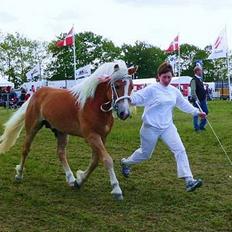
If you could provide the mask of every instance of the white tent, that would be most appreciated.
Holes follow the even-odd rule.
[[[193,77],[187,76],[181,76],[179,77],[173,77],[171,81],[171,84],[190,84],[190,82],[192,78]],[[133,79],[133,84],[136,85],[144,84],[148,85],[154,83],[156,83],[156,79],[154,78],[147,78],[143,79]]]
[[[11,82],[5,79],[1,78],[0,79],[0,87],[5,87],[9,86],[13,88],[14,88],[14,83]]]
[[[192,79],[192,77],[188,76],[181,76],[179,77],[173,77],[171,81],[171,84],[190,84],[190,83]]]

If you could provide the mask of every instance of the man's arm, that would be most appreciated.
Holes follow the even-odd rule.
[[[201,118],[205,118],[206,117],[206,113],[201,111],[197,108],[192,106],[183,96],[180,92],[179,90],[175,90],[177,91],[177,95],[176,106],[178,108],[182,111],[186,113],[189,113],[193,115],[193,116],[197,116],[197,115],[201,117]]]
[[[196,100],[197,99],[196,90],[196,83],[194,79],[192,79],[190,83],[191,91],[191,96],[193,100]]]

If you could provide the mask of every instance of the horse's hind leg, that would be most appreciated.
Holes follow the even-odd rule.
[[[66,176],[66,180],[69,185],[70,186],[74,186],[76,182],[76,181],[68,163],[68,160],[67,160],[65,148],[67,144],[67,134],[61,133],[62,132],[57,132],[57,153],[59,157],[60,161],[61,162]]]
[[[28,155],[30,150],[31,144],[34,138],[37,133],[41,128],[42,127],[42,123],[36,123],[35,126],[30,127],[26,127],[26,136],[24,141],[22,154],[21,157],[21,161],[19,165],[16,165],[16,174],[15,179],[19,181],[20,180],[22,180],[23,176],[23,171],[26,159]]]
[[[99,159],[96,152],[92,151],[92,159],[90,163],[88,168],[84,171],[78,170],[76,173],[77,181],[76,179],[77,184],[79,187],[87,180],[89,176],[94,170],[97,167]]]

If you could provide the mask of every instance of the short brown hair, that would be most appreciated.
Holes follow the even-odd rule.
[[[173,69],[171,65],[172,64],[167,63],[169,62],[164,62],[158,67],[157,72],[157,76],[161,76],[159,75],[169,72],[171,72],[174,77]]]

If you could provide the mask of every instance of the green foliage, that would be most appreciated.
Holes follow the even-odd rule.
[[[2,40],[0,44],[0,71],[2,76],[7,76],[9,80],[13,82],[17,88],[21,84],[26,81],[26,73],[31,69],[41,60],[47,55],[45,54],[41,57],[37,50],[44,50],[45,43],[41,43],[36,41],[32,41],[23,36],[18,33],[10,34],[2,35]]]
[[[79,67],[89,64],[97,64],[104,62],[108,62],[121,58],[121,49],[113,44],[113,42],[103,38],[104,37],[95,34],[91,32],[83,32],[85,33],[80,33],[76,35],[76,43],[77,59],[77,63]]]
[[[129,156],[139,145],[139,131],[141,124],[141,116],[142,110],[138,109],[137,114],[125,121],[116,120],[112,131],[108,138],[106,146],[114,161],[115,171],[124,194],[124,199],[121,203],[113,199],[110,193],[111,190],[108,173],[103,166],[99,165],[82,188],[78,190],[70,189],[65,182],[65,177],[56,153],[56,140],[52,132],[46,128],[42,129],[36,137],[26,164],[23,183],[15,183],[14,178],[15,173],[14,166],[20,162],[20,153],[24,137],[24,131],[15,145],[8,153],[0,155],[0,197],[1,201],[0,210],[1,231],[83,231],[156,231],[160,232],[175,231],[199,231],[203,232],[226,231],[231,231],[232,225],[231,178],[231,167],[209,127],[207,127],[207,131],[197,134],[193,130],[191,116],[176,110],[174,120],[187,151],[193,173],[197,177],[203,178],[204,185],[195,192],[186,193],[183,180],[178,180],[176,176],[176,164],[172,154],[160,140],[151,159],[133,167],[133,171],[130,179],[125,179],[120,172],[120,158]],[[229,155],[232,159],[231,130],[227,129],[232,127],[232,110],[231,103],[227,101],[208,102],[210,113],[208,118],[216,131]],[[82,139],[75,137],[70,137],[68,148],[67,147],[70,165],[74,172],[78,169],[86,170],[91,158],[90,148]],[[12,111],[0,109],[0,135],[3,130],[2,124],[9,118]]]
[[[166,59],[167,55],[159,48],[146,43],[137,41],[134,46],[132,45],[128,45],[126,44],[122,45],[122,49],[124,56],[124,60],[129,64],[131,64],[138,65],[139,69],[137,74],[139,78],[146,78],[155,77],[158,66]]]
[[[195,62],[198,60],[202,60],[203,62],[203,66],[204,70],[209,70],[210,65],[212,62],[208,60],[206,60],[209,54],[207,51],[199,49],[199,48],[193,45],[185,44],[184,44],[180,46],[181,56],[181,75],[185,76],[193,76],[193,70],[195,66]],[[210,79],[208,71],[205,76],[205,78]]]

